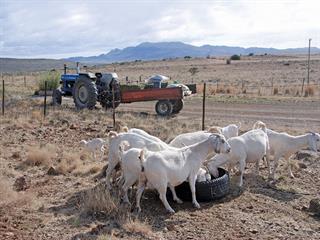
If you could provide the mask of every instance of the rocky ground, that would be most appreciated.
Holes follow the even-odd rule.
[[[67,106],[55,109],[49,109],[49,115],[43,121],[40,102],[36,100],[26,102],[18,100],[0,120],[0,239],[116,239],[120,238],[129,239],[277,239],[320,239],[320,221],[317,201],[313,201],[310,208],[310,200],[320,198],[320,155],[307,151],[302,151],[293,157],[293,171],[296,178],[289,178],[285,168],[286,164],[282,161],[277,174],[278,181],[273,185],[268,184],[266,169],[261,165],[260,177],[253,176],[253,167],[248,166],[241,191],[236,187],[237,177],[232,175],[231,190],[228,196],[218,201],[201,204],[201,209],[194,209],[189,201],[181,205],[170,202],[177,214],[172,215],[168,214],[154,191],[148,190],[142,200],[142,213],[138,215],[129,207],[119,203],[117,187],[110,194],[105,191],[104,179],[99,176],[106,163],[106,155],[101,159],[94,160],[79,145],[79,140],[106,136],[109,127],[112,123],[110,115],[100,110],[78,112]],[[262,105],[238,105],[234,102],[221,102],[211,109],[207,124],[223,125],[238,121],[239,112],[243,112],[240,117],[243,131],[250,129],[255,120],[262,120],[278,130],[287,131],[293,134],[302,134],[309,128],[319,132],[319,102],[282,102],[275,103],[267,103],[264,115]],[[198,105],[196,97],[178,116],[168,119],[157,118],[154,114],[151,105],[146,105],[144,110],[138,105],[132,105],[133,112],[127,113],[127,106],[120,107],[117,119],[117,124],[142,128],[166,141],[180,133],[200,129],[200,121],[189,108]],[[295,106],[299,106],[298,111],[293,110]],[[261,109],[261,114],[253,113]],[[233,109],[228,112],[221,109]],[[289,125],[284,121],[288,118]],[[218,117],[214,119],[214,112]]]

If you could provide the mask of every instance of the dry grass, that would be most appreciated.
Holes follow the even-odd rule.
[[[8,179],[4,177],[0,177],[0,206],[3,207],[21,207],[25,205],[30,205],[31,202],[33,205],[38,204],[38,200],[37,200],[32,192],[18,192],[14,191],[12,185]]]
[[[33,166],[38,166],[42,165],[45,166],[49,166],[51,163],[55,155],[55,148],[51,145],[50,145],[42,147],[36,146],[29,147],[28,150],[26,161],[24,162],[26,165]]]
[[[316,89],[315,86],[307,86],[305,89],[304,97],[305,96],[306,97],[310,96],[314,96],[315,94]]]
[[[151,226],[145,222],[142,222],[138,220],[135,220],[129,219],[126,223],[122,225],[123,229],[131,233],[136,234],[148,239],[161,239],[155,235],[155,234],[152,230]]]
[[[101,212],[109,216],[116,216],[120,217],[120,213],[121,209],[119,206],[120,205],[120,201],[118,195],[119,194],[114,194],[118,196],[113,196],[111,195],[109,190],[107,190],[105,185],[104,184],[100,184],[82,194],[80,201],[81,203],[80,205],[81,213],[86,215],[90,215],[95,214]]]
[[[61,174],[65,174],[70,173],[77,169],[81,166],[83,165],[83,163],[80,159],[80,155],[77,153],[64,153],[62,160],[58,163],[57,168],[56,170]]]

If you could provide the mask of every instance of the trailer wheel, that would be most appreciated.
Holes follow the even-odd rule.
[[[86,108],[93,109],[96,104],[97,99],[97,95],[98,95],[96,86],[94,82],[90,78],[83,76],[79,76],[73,87],[72,93],[73,95],[74,102],[77,108],[80,109]]]
[[[182,109],[184,105],[184,103],[182,99],[178,99],[180,100],[171,100],[171,102],[173,105],[173,109],[172,113],[175,114],[179,113]]]
[[[161,100],[157,102],[155,106],[155,111],[156,111],[158,115],[163,116],[167,116],[171,115],[173,110],[173,106],[171,102],[167,100]]]
[[[61,105],[62,103],[62,93],[61,89],[57,88],[59,89],[54,89],[52,95],[52,104],[55,105]]]

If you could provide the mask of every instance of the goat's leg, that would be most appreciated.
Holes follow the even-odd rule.
[[[200,204],[197,202],[196,197],[195,183],[196,181],[196,174],[191,174],[189,177],[189,183],[192,195],[192,201],[193,205],[197,208],[200,208]]]
[[[123,193],[124,191],[123,200],[124,202],[130,204],[130,202],[128,198],[128,189],[132,186],[133,186],[136,181],[138,180],[135,176],[131,175],[132,176],[126,177],[124,185],[122,187]]]
[[[109,189],[111,188],[111,184],[110,180],[111,174],[114,169],[116,166],[118,162],[118,158],[117,160],[116,156],[113,156],[113,157],[109,159],[108,166],[106,172],[106,184]]]
[[[164,205],[168,212],[169,211],[171,213],[175,213],[175,212],[171,207],[168,202],[166,196],[167,185],[166,185],[162,184],[164,185],[159,186],[158,190],[157,188],[159,194],[159,198],[160,198]]]
[[[259,158],[256,162],[255,167],[255,175],[258,176],[259,174],[259,164],[260,160]]]
[[[138,210],[138,212],[141,212],[141,208],[140,203],[142,195],[143,192],[145,188],[145,184],[139,184],[138,189],[136,193],[136,207]]]
[[[274,164],[273,169],[271,175],[271,179],[274,180],[275,180],[275,173],[279,163],[280,156],[276,154],[274,157]]]
[[[287,166],[289,175],[291,178],[295,178],[294,174],[292,172],[291,165],[291,161],[290,157],[286,157],[285,159],[287,160]]]
[[[176,194],[175,188],[170,184],[168,184],[173,196],[173,200],[180,204],[181,204],[184,202],[179,198],[178,197]]]
[[[245,169],[245,159],[243,158],[241,159],[240,159],[239,163],[240,177],[238,185],[240,187],[244,186],[243,185],[243,176]]]

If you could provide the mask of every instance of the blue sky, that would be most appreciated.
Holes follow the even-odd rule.
[[[107,52],[114,48],[123,48],[129,46],[133,46],[146,41],[154,42],[163,41],[180,41],[199,46],[205,44],[250,47],[254,46],[261,47],[290,48],[308,46],[308,38],[312,38],[312,46],[320,47],[320,1],[315,0],[297,1],[266,0],[256,1],[243,0],[235,1],[185,0],[86,0],[0,0],[0,57],[20,57],[29,58],[36,57],[55,58],[96,55]]]

